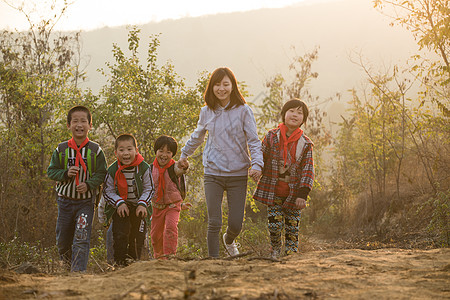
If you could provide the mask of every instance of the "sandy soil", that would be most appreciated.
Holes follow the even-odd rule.
[[[19,274],[5,270],[0,270],[0,299],[240,299],[450,299],[450,249],[416,250],[392,249],[369,250],[347,249],[315,250],[286,257],[277,262],[250,255],[236,259],[200,260],[185,261],[174,259],[163,261],[154,260],[138,262],[124,268],[99,274],[68,274],[56,275],[34,274]]]

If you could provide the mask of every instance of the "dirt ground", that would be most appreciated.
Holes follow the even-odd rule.
[[[186,261],[175,259],[160,261],[154,260],[138,262],[127,267],[95,274],[71,274],[67,273],[58,275],[34,274],[20,274],[7,270],[0,270],[0,299],[376,299],[450,299],[450,249],[414,250],[405,250],[394,248],[376,250],[338,249],[314,250],[288,256],[276,261],[250,255],[235,259],[199,260]]]

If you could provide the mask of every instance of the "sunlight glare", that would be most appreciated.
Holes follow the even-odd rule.
[[[158,2],[147,0],[130,0],[126,1],[120,0],[75,0],[69,7],[66,13],[57,24],[55,28],[58,30],[90,30],[103,27],[112,27],[126,25],[135,25],[144,24],[150,22],[157,22],[169,19],[177,19],[185,17],[196,17],[205,15],[243,11],[265,8],[279,8],[312,0],[235,0],[221,1],[199,0],[188,1],[182,0],[171,0]],[[0,0],[0,29],[10,29],[16,28],[23,31],[29,27],[25,17],[2,2]],[[39,1],[38,9],[40,9],[42,17],[48,17],[49,13],[49,8],[42,3],[52,2],[50,0]],[[28,3],[34,1],[25,1]]]

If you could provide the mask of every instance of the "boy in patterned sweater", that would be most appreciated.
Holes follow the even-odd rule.
[[[151,208],[150,203],[154,193],[154,186],[149,164],[145,162],[143,156],[139,154],[136,141],[133,135],[129,134],[123,134],[118,136],[115,142],[115,152],[117,159],[108,169],[103,194],[104,198],[113,209],[112,222],[113,243],[114,259],[116,263],[123,266],[128,265],[130,259],[135,260],[140,258],[145,238],[147,222],[146,220],[151,213]]]
[[[67,127],[71,132],[72,136],[70,140],[60,143],[52,155],[50,164],[47,171],[48,177],[57,182],[56,186],[58,209],[58,215],[56,227],[56,236],[58,251],[62,260],[69,265],[71,271],[86,271],[89,254],[90,240],[95,202],[98,190],[103,181],[106,174],[106,162],[104,154],[100,146],[88,139],[88,134],[92,127],[92,118],[89,109],[83,106],[75,106],[69,110],[67,117]]]
[[[285,103],[281,111],[282,122],[278,127],[269,131],[263,140],[262,145],[264,164],[262,175],[255,192],[253,198],[267,205],[268,215],[268,227],[272,249],[272,258],[279,258],[281,250],[281,233],[284,226],[285,231],[285,253],[298,252],[298,234],[301,209],[305,208],[308,195],[313,186],[314,176],[314,168],[312,152],[313,144],[300,128],[306,121],[308,116],[308,109],[305,103],[297,99],[292,99]]]

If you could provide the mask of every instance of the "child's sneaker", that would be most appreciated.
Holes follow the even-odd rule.
[[[239,254],[238,247],[237,243],[234,240],[233,243],[229,244],[226,243],[226,232],[223,236],[223,239],[224,245],[229,256],[235,256]]]

